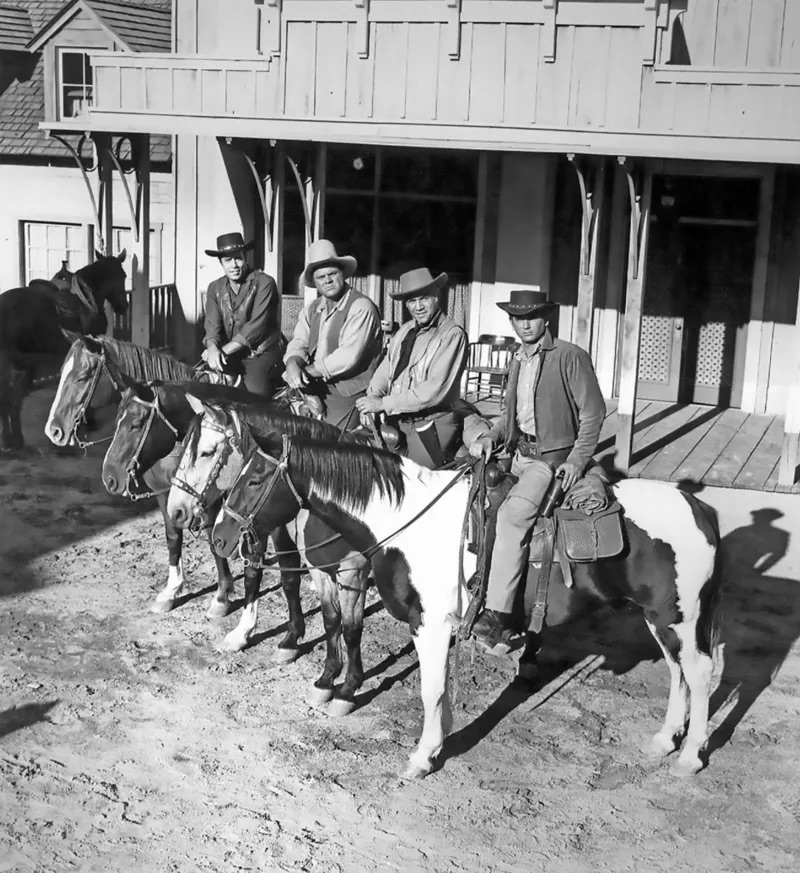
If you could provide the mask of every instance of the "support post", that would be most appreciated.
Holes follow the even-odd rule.
[[[382,283],[379,271],[379,258],[381,247],[381,208],[378,194],[382,172],[382,164],[383,150],[379,148],[376,153],[376,168],[375,172],[372,202],[373,206],[373,221],[370,245],[370,253],[368,294],[382,314],[382,319],[391,323],[392,319],[392,308],[382,297]]]
[[[605,163],[603,157],[589,163],[572,154],[567,154],[568,159],[575,169],[581,194],[582,218],[580,263],[579,268],[578,298],[571,340],[576,344],[591,354],[592,344],[593,317],[597,286],[597,254],[605,175]]]
[[[131,308],[132,341],[138,345],[148,347],[150,342],[150,293],[149,286],[150,222],[150,138],[148,134],[141,134],[132,138],[132,146],[136,180],[136,221],[133,234],[134,240],[131,264],[131,273],[133,290]]]
[[[111,137],[106,134],[95,134],[96,151],[98,158],[99,193],[101,226],[96,229],[95,234],[96,240],[95,247],[101,254],[106,255],[119,254],[113,251],[113,229],[114,225],[113,206],[113,163],[111,159]]]
[[[326,143],[318,143],[316,147],[315,164],[312,186],[310,210],[311,214],[313,241],[324,237],[325,230],[324,226],[326,183],[327,149]]]
[[[264,271],[275,279],[278,290],[282,289],[283,275],[283,235],[286,162],[278,151],[270,149],[267,157],[269,169],[265,179],[264,199],[267,206],[265,213]]]
[[[800,460],[800,296],[799,298],[794,330],[795,338],[794,347],[798,350],[796,368],[788,391],[783,441],[778,471],[778,487],[788,489],[795,484],[795,477],[798,464]]]
[[[650,205],[652,186],[652,171],[649,165],[634,167],[628,158],[619,157],[619,162],[626,176],[631,207],[625,307],[623,323],[619,401],[617,410],[618,428],[616,439],[616,467],[627,472],[631,463],[635,409],[640,351],[641,328],[649,232]]]

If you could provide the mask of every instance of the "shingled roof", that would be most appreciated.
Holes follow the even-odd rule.
[[[66,158],[67,154],[61,143],[50,139],[38,128],[44,117],[44,62],[41,52],[32,56],[6,55],[16,76],[0,95],[0,160],[16,157]],[[85,0],[86,4],[131,51],[170,51],[171,0]],[[77,5],[77,0],[2,0],[1,7],[16,12],[26,12],[29,16],[33,33],[37,35],[44,31],[70,7]],[[151,141],[151,160],[160,162],[169,160],[171,152],[170,137],[152,136]]]
[[[33,34],[33,30],[29,14],[24,10],[0,5],[0,50],[13,51],[24,51]]]

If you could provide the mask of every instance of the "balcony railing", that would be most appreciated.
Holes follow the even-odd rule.
[[[149,308],[150,316],[150,348],[170,349],[174,348],[175,336],[174,314],[177,297],[177,290],[175,284],[163,284],[150,287],[150,304]],[[127,312],[123,315],[115,315],[114,324],[114,339],[130,342],[132,337],[131,312],[132,291],[127,293],[129,306]]]

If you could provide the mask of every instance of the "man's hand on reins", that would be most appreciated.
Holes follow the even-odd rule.
[[[226,362],[226,355],[216,346],[210,344],[203,352],[201,356],[211,370],[222,372]]]
[[[484,458],[487,462],[491,457],[494,447],[493,440],[489,437],[485,436],[477,438],[469,447],[469,452],[472,457],[479,458]]]
[[[567,461],[561,464],[556,471],[556,476],[562,475],[562,483],[565,493],[581,478],[582,472],[576,464]]]
[[[309,382],[309,377],[306,371],[297,358],[291,358],[286,364],[285,370],[283,377],[284,381],[292,388],[299,389],[305,387]]]

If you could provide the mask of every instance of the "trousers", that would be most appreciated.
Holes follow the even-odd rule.
[[[554,476],[555,465],[562,463],[566,458],[568,451],[549,453],[546,461],[537,452],[525,457],[517,450],[512,461],[511,473],[518,478],[498,510],[496,528],[496,534],[487,586],[486,608],[499,612],[510,614],[513,608],[517,589],[527,574],[529,548],[533,526],[538,515],[540,505]]]

